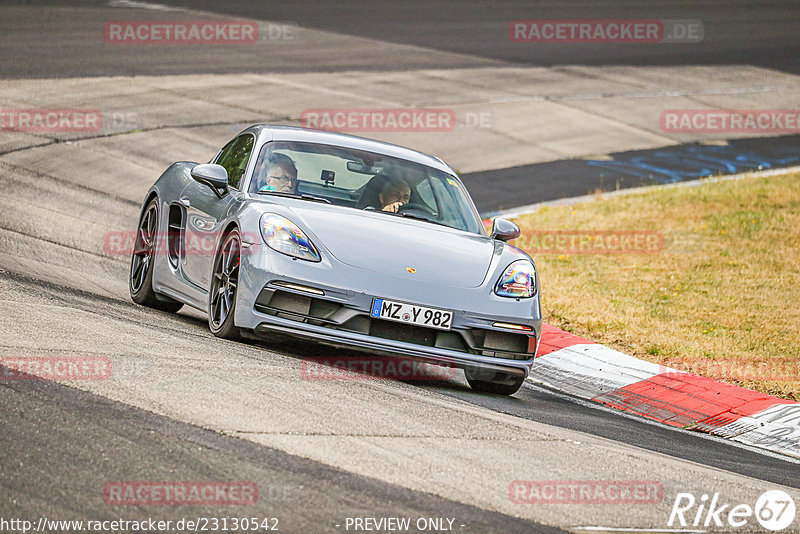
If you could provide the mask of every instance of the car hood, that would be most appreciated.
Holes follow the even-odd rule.
[[[446,227],[385,214],[344,208],[315,205],[311,207],[292,206],[292,210],[298,217],[296,222],[301,223],[314,235],[313,241],[318,247],[322,246],[341,262],[358,268],[381,273],[391,277],[434,284],[442,284],[458,287],[479,287],[484,281],[494,253],[494,241],[486,237],[467,233]]]

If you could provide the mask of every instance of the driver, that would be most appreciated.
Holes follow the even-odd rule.
[[[380,201],[380,210],[396,213],[400,207],[409,202],[411,193],[410,187],[406,181],[400,178],[388,176],[378,196]]]
[[[298,184],[297,175],[297,169],[292,159],[284,154],[280,153],[274,153],[269,156],[266,167],[266,175],[263,180],[263,184],[258,191],[273,191],[291,193],[296,193]]]

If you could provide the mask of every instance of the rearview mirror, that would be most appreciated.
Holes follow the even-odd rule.
[[[199,164],[192,168],[191,175],[197,181],[211,187],[221,199],[227,193],[228,181],[228,177],[226,169],[220,165],[216,164]]]
[[[348,161],[346,166],[349,171],[358,173],[363,174],[372,174],[370,175],[380,174],[382,170],[382,167],[374,166],[354,161]]]
[[[501,218],[497,218],[493,220],[491,235],[491,238],[500,240],[506,242],[515,239],[520,236],[520,229],[516,224],[506,219]]]

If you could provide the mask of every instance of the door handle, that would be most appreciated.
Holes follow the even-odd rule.
[[[190,207],[191,205],[190,201],[188,197],[184,196],[185,197],[181,197],[178,202],[183,206],[186,207]]]

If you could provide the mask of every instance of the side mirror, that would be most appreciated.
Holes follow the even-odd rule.
[[[228,177],[226,169],[220,165],[214,164],[199,164],[192,168],[191,175],[197,181],[211,187],[221,199],[227,193],[228,181]]]
[[[498,218],[493,220],[490,238],[497,239],[506,242],[515,239],[520,236],[520,229],[516,224],[506,219]]]

